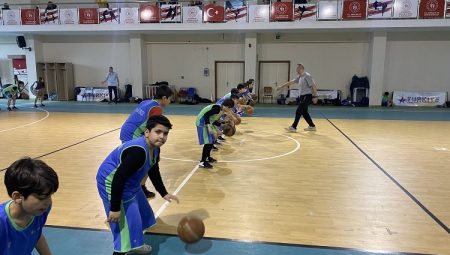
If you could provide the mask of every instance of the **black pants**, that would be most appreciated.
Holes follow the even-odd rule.
[[[202,153],[201,160],[199,161],[204,162],[210,157],[210,155],[211,151],[213,147],[213,144],[204,144]]]
[[[117,96],[118,98],[117,92],[118,94],[117,89],[117,87],[115,86],[108,86],[109,96],[109,101],[112,102],[112,93],[114,90],[114,102],[117,103]]]
[[[302,115],[310,127],[315,127],[315,126],[308,112],[308,105],[312,103],[312,94],[307,94],[305,95],[301,95],[298,100],[299,100],[299,104],[296,111],[295,119],[292,125],[293,128],[297,128],[299,122]]]

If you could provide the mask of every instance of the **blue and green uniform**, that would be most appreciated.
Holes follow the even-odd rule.
[[[215,103],[218,105],[222,105],[225,100],[230,98],[232,94],[231,92],[227,94],[220,99]]]
[[[154,100],[146,100],[141,102],[135,110],[130,115],[121,128],[120,135],[120,139],[122,143],[137,138],[141,137],[144,133],[146,128],[146,123],[149,117],[155,115],[162,115],[162,108],[158,102]]]
[[[221,106],[216,104],[212,104],[203,108],[198,115],[196,121],[197,130],[199,142],[200,145],[207,144],[213,144],[215,140],[215,136],[209,132],[207,126],[208,124],[212,124],[219,119],[221,116],[219,115],[221,111]],[[213,124],[212,128],[217,130],[217,129]]]
[[[42,230],[44,226],[50,211],[50,206],[42,215],[34,217],[26,227],[17,226],[14,222],[10,214],[10,206],[12,202],[11,200],[0,205],[0,255],[31,255],[32,252],[42,234]]]
[[[9,84],[4,87],[2,91],[3,95],[7,98],[11,98],[19,92],[19,88],[18,85],[13,84]]]
[[[126,142],[118,147],[108,155],[99,168],[96,179],[99,194],[103,202],[107,217],[111,211],[121,211],[121,217],[119,223],[110,223],[110,226],[114,241],[114,250],[117,252],[127,252],[140,247],[144,245],[143,230],[153,226],[156,222],[153,212],[141,188],[140,182],[146,174],[150,175],[149,171],[160,171],[151,168],[157,164],[157,159],[159,155],[159,148],[154,149],[152,161],[150,157],[150,152],[144,136],[136,139]],[[134,155],[122,155],[133,149],[142,152],[142,163],[131,169],[125,169],[126,161],[128,156],[132,157]],[[122,180],[120,188],[116,188],[117,180]],[[115,197],[118,193],[115,190],[122,192],[117,201]],[[122,173],[128,172],[124,179]]]

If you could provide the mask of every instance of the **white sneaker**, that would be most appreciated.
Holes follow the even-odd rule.
[[[297,129],[296,129],[291,126],[287,127],[289,128],[285,128],[286,130],[287,131],[293,133],[297,132]]]
[[[134,249],[129,252],[126,253],[126,255],[131,254],[147,254],[151,252],[152,251],[152,247],[150,245],[144,244],[144,245],[138,248]]]
[[[306,131],[316,131],[316,127],[315,126],[313,127],[310,126],[304,129]]]

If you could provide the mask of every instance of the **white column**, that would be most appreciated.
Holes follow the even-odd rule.
[[[28,89],[30,89],[31,85],[36,81],[38,80],[37,73],[37,68],[36,63],[39,61],[43,61],[43,50],[42,43],[35,37],[31,35],[30,35],[26,37],[26,39],[27,47],[31,48],[31,51],[27,49],[25,50],[24,48],[24,52],[26,59],[27,71]],[[30,98],[34,98],[35,96],[29,91]]]
[[[257,80],[257,76],[256,78],[257,72],[257,33],[247,33],[245,36],[245,46],[244,44],[245,50],[245,79],[246,81],[250,79],[251,78]]]
[[[382,95],[385,89],[384,78],[387,41],[387,32],[373,32],[370,45],[369,52],[369,76],[370,88],[369,101],[370,105],[378,106],[382,104],[381,103]]]
[[[148,83],[147,76],[148,69],[147,62],[147,52],[145,43],[141,35],[140,34],[136,35],[130,35],[130,57],[131,81],[130,81],[133,86],[133,96],[143,98],[145,95],[145,87]]]

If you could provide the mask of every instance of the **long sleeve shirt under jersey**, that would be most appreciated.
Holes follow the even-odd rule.
[[[116,171],[114,178],[112,182],[111,195],[111,206],[110,211],[120,211],[120,207],[121,203],[124,186],[128,178],[144,165],[147,156],[145,150],[142,148],[137,146],[133,146],[124,150],[121,156],[121,162],[122,162]],[[153,166],[148,172],[149,177],[156,190],[163,197],[168,194],[162,180],[159,168],[159,157],[156,162]]]

